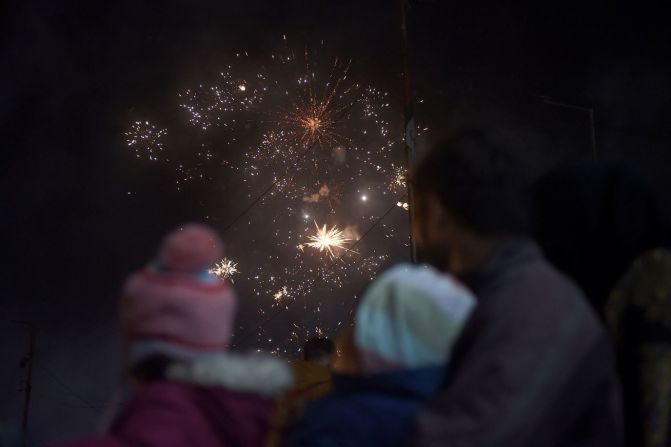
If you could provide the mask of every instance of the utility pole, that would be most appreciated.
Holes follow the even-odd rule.
[[[27,353],[21,358],[19,365],[21,369],[25,369],[24,381],[20,389],[24,394],[24,401],[22,415],[21,432],[22,444],[27,446],[27,432],[32,386],[32,376],[35,353],[36,331],[34,322],[18,320],[13,320],[11,321],[18,324],[27,325],[29,328],[29,336]]]
[[[407,28],[407,16],[408,0],[400,0],[401,18],[402,53],[403,75],[403,94],[404,116],[404,136],[407,174],[406,181],[409,209],[410,242],[411,250],[411,258],[412,262],[417,262],[417,249],[414,234],[414,227],[416,216],[416,205],[413,186],[409,178],[409,174],[414,166],[416,157],[415,153],[417,132],[416,131],[416,124],[414,116],[414,104],[412,78],[410,74],[408,50],[409,50]]]
[[[571,104],[556,101],[548,97],[542,96],[543,102],[549,105],[587,112],[590,124],[591,140],[593,162],[597,162],[598,160],[596,137],[595,124],[595,118],[594,109],[591,107],[587,107]]]

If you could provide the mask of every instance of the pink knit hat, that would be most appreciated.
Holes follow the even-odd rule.
[[[161,267],[174,272],[198,272],[211,266],[222,257],[223,247],[221,239],[210,227],[195,223],[190,223],[173,231],[166,236],[161,247],[158,260]]]
[[[227,349],[231,339],[236,308],[236,296],[229,284],[209,273],[208,269],[222,256],[222,241],[210,227],[199,224],[188,224],[171,232],[163,241],[157,260],[146,268],[130,276],[123,287],[120,309],[120,317],[123,334],[126,342],[158,342],[197,351],[214,351]]]

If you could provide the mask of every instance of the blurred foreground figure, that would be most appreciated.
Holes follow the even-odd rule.
[[[120,317],[125,345],[126,371],[128,381],[133,384],[126,402],[114,419],[107,433],[100,437],[66,445],[71,446],[144,446],[148,447],[195,446],[263,446],[267,435],[273,408],[273,398],[291,386],[291,371],[284,363],[272,357],[235,355],[226,352],[231,338],[236,306],[236,296],[228,284],[207,271],[222,255],[222,242],[210,228],[192,223],[169,234],[164,241],[157,259],[145,269],[131,276],[124,286],[121,302]]]
[[[306,343],[303,349],[303,360],[300,360],[292,362],[295,386],[291,393],[294,399],[306,402],[313,400],[328,393],[331,387],[331,361],[335,348],[333,341],[327,338],[311,338]]]
[[[271,434],[267,443],[267,447],[279,446],[285,429],[299,418],[304,408],[308,403],[325,395],[331,390],[331,361],[335,348],[333,341],[327,338],[315,338],[308,339],[303,349],[303,359],[291,362],[294,378],[294,387],[278,401]]]
[[[645,447],[668,447],[671,443],[671,250],[660,248],[646,253],[637,260],[627,274],[619,281],[606,307],[608,323],[615,337],[618,353],[618,362],[623,381],[626,422],[627,445]]]
[[[418,219],[415,231],[423,254],[440,269],[456,273],[478,296],[478,306],[456,347],[445,385],[418,419],[418,432],[414,446],[530,446],[620,446],[622,442],[620,396],[611,346],[606,332],[578,288],[548,264],[534,242],[525,236],[528,230],[526,187],[524,176],[509,153],[477,133],[462,133],[438,145],[425,159],[414,174]]]
[[[396,446],[410,438],[417,414],[430,397],[441,386],[452,347],[474,306],[475,300],[469,291],[448,276],[429,268],[406,264],[398,266],[387,272],[372,284],[365,294],[356,313],[353,331],[348,332],[339,345],[339,359],[336,366],[338,373],[333,376],[333,392],[307,406],[303,418],[288,434],[286,446]]]
[[[584,163],[559,167],[540,179],[534,187],[533,201],[534,231],[549,260],[578,283],[586,292],[596,311],[607,320],[614,335],[617,348],[618,367],[623,383],[626,444],[630,446],[669,446],[671,438],[671,270],[668,250],[648,251],[668,243],[668,221],[654,195],[642,178],[627,166],[615,163]],[[642,253],[646,254],[634,263]]]

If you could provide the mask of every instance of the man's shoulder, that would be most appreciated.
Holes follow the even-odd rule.
[[[482,293],[486,295],[502,295],[509,300],[532,301],[537,303],[558,300],[557,304],[574,305],[587,309],[587,301],[582,291],[572,280],[558,270],[540,255],[524,262],[509,265],[490,283],[484,285]]]
[[[482,285],[479,296],[479,303],[473,323],[479,327],[478,332],[498,332],[494,337],[506,338],[506,334],[513,339],[521,337],[533,337],[552,338],[554,334],[570,332],[594,339],[603,334],[604,328],[583,293],[575,283],[555,268],[540,255],[526,262],[508,266],[488,283]]]

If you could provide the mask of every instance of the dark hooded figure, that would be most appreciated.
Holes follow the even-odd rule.
[[[668,222],[651,192],[640,177],[626,166],[615,164],[586,164],[559,168],[540,180],[534,188],[534,215],[536,235],[549,259],[560,269],[570,276],[585,290],[597,312],[606,320],[616,343],[619,372],[623,383],[626,440],[628,446],[645,447],[665,447],[671,444],[671,251],[660,247],[668,243]]]

